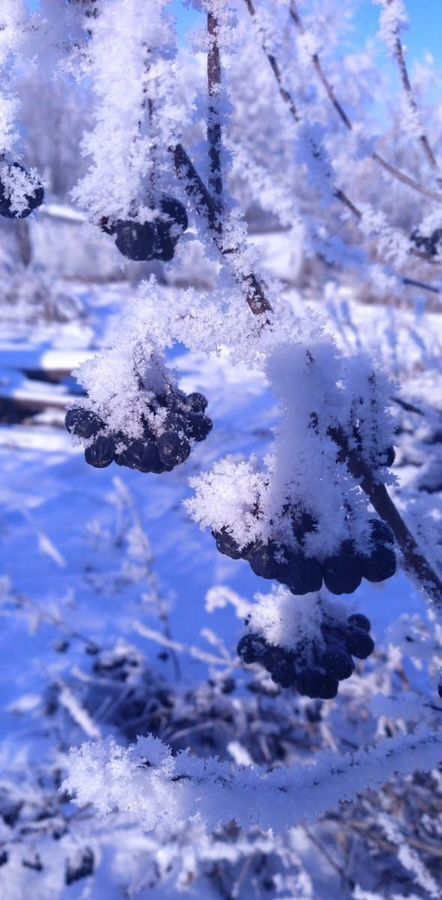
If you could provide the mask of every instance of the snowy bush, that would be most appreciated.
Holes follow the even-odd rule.
[[[438,346],[418,290],[433,299],[435,320],[440,314],[441,184],[435,148],[440,137],[440,114],[426,126],[432,101],[431,63],[412,82],[401,37],[408,16],[403,0],[380,0],[378,44],[363,56],[348,51],[347,27],[357,3],[244,0],[191,2],[199,20],[190,52],[181,48],[169,0],[151,0],[146,10],[135,0],[43,0],[33,13],[24,4],[5,2],[0,13],[0,214],[13,229],[45,203],[45,188],[64,191],[75,173],[70,199],[122,265],[162,264],[165,284],[153,275],[125,295],[125,308],[101,332],[93,354],[75,373],[82,395],[68,406],[65,423],[76,459],[97,470],[93,488],[114,508],[109,525],[96,513],[80,537],[66,520],[76,549],[91,554],[75,587],[41,602],[6,578],[1,583],[2,614],[61,631],[44,683],[15,703],[14,711],[46,726],[29,744],[37,766],[10,764],[0,787],[0,886],[9,900],[23,896],[62,897],[79,880],[107,896],[173,896],[192,889],[201,897],[330,896],[318,882],[305,843],[333,870],[334,885],[347,897],[437,897],[440,781],[441,643],[440,514],[434,501],[440,486],[440,426],[430,398],[402,398],[401,374],[435,368]],[[216,550],[219,572],[206,594],[207,614],[239,617],[229,640],[207,627],[196,644],[171,636],[169,601],[162,597],[149,540],[127,483],[153,503],[155,520],[177,507],[208,536],[168,537],[168,566],[172,579],[180,550],[203,568]],[[34,69],[56,91],[68,83],[75,135],[85,125],[78,152],[61,153],[63,177],[40,137],[35,169],[30,140],[24,150],[18,87],[28,84]],[[201,376],[222,369],[222,399],[229,405],[229,381],[249,377],[265,397],[252,445],[217,436],[217,403]],[[22,323],[41,321],[52,301],[57,322],[86,315],[83,304],[63,304],[49,278],[24,263],[25,274],[9,271],[4,303]],[[247,215],[259,208],[297,247],[296,293],[263,263],[259,242],[248,239]],[[379,633],[358,600],[376,583],[386,599],[392,578],[405,594],[389,633]],[[159,650],[178,678],[182,657],[198,664],[201,684],[175,683],[129,635],[133,632]],[[382,90],[392,91],[390,70],[376,65],[381,46],[398,72],[397,119],[385,133]],[[351,317],[356,300],[382,310],[381,341]],[[127,611],[104,605],[83,624],[78,609],[88,596],[129,597]],[[62,572],[67,562],[55,539],[36,529],[40,549]],[[180,383],[180,352],[199,360],[200,383]],[[402,299],[407,307],[407,343],[400,347],[394,316]],[[235,591],[221,582],[235,565],[247,588]],[[376,840],[380,849],[371,872],[364,874],[363,853]],[[428,613],[413,613],[413,589],[429,602]],[[396,472],[406,465],[420,469],[403,488]],[[388,868],[380,851],[394,856],[394,871],[385,890]],[[424,814],[417,839],[411,824],[418,808]],[[23,121],[36,121],[24,103]],[[339,843],[340,863],[329,849]]]

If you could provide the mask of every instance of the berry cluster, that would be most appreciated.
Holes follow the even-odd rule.
[[[420,250],[430,256],[436,256],[440,251],[442,244],[442,228],[436,228],[431,235],[422,235],[418,229],[413,230],[410,236],[410,240],[414,243],[418,250]]]
[[[247,633],[240,640],[237,647],[237,652],[242,662],[248,664],[257,663],[266,669],[275,683],[284,688],[295,687],[299,694],[312,698],[331,699],[337,695],[339,681],[350,677],[355,668],[352,656],[364,660],[374,651],[374,643],[369,633],[371,626],[370,621],[363,614],[353,614],[344,622],[325,618],[321,626],[322,637],[318,640],[304,640],[293,650],[269,643],[260,633]]]
[[[146,417],[143,421],[143,437],[135,439],[120,432],[116,433],[110,432],[105,423],[95,412],[80,406],[74,406],[67,411],[65,423],[68,432],[85,441],[90,441],[85,450],[85,461],[96,468],[108,467],[112,462],[146,473],[160,473],[171,470],[186,460],[191,452],[191,443],[205,440],[212,427],[212,422],[205,414],[207,401],[204,395],[195,392],[187,395],[181,391],[169,389],[166,393],[151,395],[146,403]],[[159,419],[158,433],[152,426],[152,419],[159,411],[163,412]]]
[[[100,226],[105,233],[114,236],[116,245],[121,254],[130,259],[136,261],[160,260],[164,262],[172,261],[176,245],[181,235],[188,227],[188,219],[186,210],[182,203],[174,198],[164,195],[160,199],[156,216],[153,220],[141,223],[132,219],[112,221],[106,217],[101,219]]]
[[[27,171],[24,167],[17,163],[13,163],[2,166],[0,170],[0,215],[6,218],[15,219],[20,219],[25,218],[30,215],[33,210],[37,208],[43,203],[44,195],[44,190],[41,184],[34,179]],[[17,188],[24,192],[24,198],[27,205],[20,209],[15,209],[13,202],[13,188],[14,182],[17,182]]]
[[[218,551],[234,559],[246,559],[256,575],[268,579],[275,580],[288,587],[293,594],[300,595],[320,590],[323,583],[330,592],[337,595],[354,592],[359,586],[363,577],[372,582],[380,582],[392,576],[396,570],[396,560],[393,548],[394,539],[391,530],[380,519],[370,519],[370,555],[363,555],[356,550],[352,540],[346,540],[334,555],[322,560],[308,556],[300,549],[296,549],[272,540],[266,542],[258,540],[241,548],[225,527],[219,531],[212,531]],[[309,514],[305,512],[293,520],[293,529],[301,548],[305,534],[315,529],[315,522]]]

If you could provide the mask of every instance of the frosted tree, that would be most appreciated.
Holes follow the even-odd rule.
[[[176,270],[194,241],[201,243],[217,274],[214,290],[206,294],[189,289],[167,300],[153,276],[124,310],[115,344],[83,366],[78,376],[88,398],[67,410],[66,428],[84,448],[86,462],[98,469],[114,465],[165,478],[213,428],[202,393],[184,394],[166,361],[166,351],[177,342],[209,355],[225,352],[232,364],[242,363],[264,374],[281,411],[271,451],[265,458],[224,458],[192,481],[193,495],[186,505],[192,519],[212,533],[218,552],[248,562],[255,574],[276,584],[249,606],[237,652],[242,663],[266,669],[277,686],[326,701],[337,695],[339,682],[352,676],[356,659],[366,659],[375,648],[365,612],[348,615],[344,605],[329,598],[356,593],[362,579],[379,583],[395,575],[397,560],[441,614],[442,585],[427,548],[420,546],[390,496],[394,433],[389,409],[392,387],[385,373],[363,352],[346,355],[338,349],[324,319],[318,314],[299,315],[284,301],[280,282],[262,276],[257,252],[248,241],[244,213],[228,187],[239,183],[244,196],[258,186],[264,207],[275,213],[282,225],[302,228],[310,254],[320,253],[328,262],[398,284],[413,281],[438,292],[420,272],[431,273],[439,258],[441,179],[431,136],[426,133],[407,69],[401,35],[406,13],[400,0],[381,0],[380,34],[399,69],[407,140],[422,155],[413,169],[383,150],[359,103],[363,89],[336,75],[336,63],[329,62],[332,2],[300,3],[203,0],[197,4],[208,25],[195,36],[195,49],[206,58],[204,82],[196,72],[190,97],[181,90],[183,55],[178,50],[175,23],[166,0],[151,0],[148,11],[136,0],[71,0],[70,4],[47,0],[33,19],[15,3],[3,4],[1,39],[3,151],[0,173],[0,213],[7,217],[26,216],[43,201],[43,190],[34,170],[26,171],[13,157],[16,108],[7,84],[18,54],[32,51],[35,33],[53,29],[51,64],[87,83],[93,98],[93,122],[81,145],[90,165],[71,193],[73,200],[125,260],[158,260]],[[103,811],[127,809],[148,828],[190,818],[196,811],[211,828],[233,816],[242,824],[281,828],[317,814],[396,773],[434,767],[440,757],[440,736],[430,720],[414,733],[338,763],[327,753],[312,770],[233,770],[218,761],[171,755],[163,744],[145,737],[127,751],[111,745],[92,745],[73,753],[69,785],[83,803],[93,801]],[[423,219],[409,232],[362,182],[370,166],[374,177],[417,195]],[[268,165],[274,134],[277,148]],[[300,804],[293,814],[291,795]]]

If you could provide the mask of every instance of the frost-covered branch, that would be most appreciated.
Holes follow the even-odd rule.
[[[413,178],[399,169],[388,161],[378,152],[374,151],[370,154],[372,159],[394,178],[424,196],[437,202],[442,202],[442,194],[432,191],[419,183]],[[342,104],[338,99],[329,79],[325,72],[322,62],[316,49],[310,56],[313,67],[326,93],[336,112],[348,131],[353,131],[353,124]],[[409,101],[412,105],[414,117],[417,115],[417,108],[412,94],[401,43],[398,36],[400,50],[395,52],[395,58],[403,60],[400,64],[404,84],[407,83],[409,87],[407,94]],[[296,0],[291,0],[290,7],[290,15],[300,34],[304,36],[306,32],[303,21],[298,8]],[[428,150],[432,158],[434,167],[439,169],[426,137],[422,132],[419,139],[424,141],[427,154]]]
[[[374,210],[366,204],[356,204],[342,188],[338,187],[334,182],[331,162],[323,145],[311,134],[307,134],[307,142],[310,162],[315,172],[315,179],[320,172],[322,191],[338,200],[349,210],[365,236],[373,236],[377,238],[381,254],[387,258],[393,258],[402,265],[409,254],[424,260],[429,263],[433,262],[431,255],[412,246],[409,240],[390,225],[383,214]],[[302,125],[302,117],[291,93],[285,86],[282,71],[275,56],[268,48],[266,38],[260,23],[252,0],[244,0],[247,9],[257,29],[262,48],[275,78],[278,90],[296,125]],[[418,190],[421,194],[442,203],[442,196],[422,187],[407,175],[401,172],[385,160],[376,154],[378,163],[392,175],[405,184]]]
[[[404,49],[400,35],[401,25],[406,18],[402,0],[398,4],[397,0],[382,0],[384,8],[381,18],[381,26],[388,34],[387,44],[393,57],[397,63],[405,98],[409,113],[412,131],[417,137],[426,158],[435,172],[438,184],[442,187],[442,178],[440,169],[423,126],[409,76]]]
[[[235,254],[240,252],[238,247],[229,247],[221,236],[217,224],[217,208],[200,176],[183,146],[178,143],[174,149],[175,166],[178,177],[182,178],[187,195],[194,201],[197,212],[207,219],[211,234],[219,250],[229,262],[236,280],[243,292],[247,302],[253,314],[259,316],[272,312],[272,306],[266,295],[264,286],[253,272],[248,271],[240,265],[235,265]]]
[[[70,751],[69,774],[62,787],[74,796],[78,805],[93,804],[99,813],[107,815],[116,811],[127,813],[148,831],[160,825],[167,831],[197,816],[211,829],[232,820],[245,829],[254,826],[279,832],[300,823],[314,821],[343,802],[352,801],[364,791],[377,789],[397,775],[406,776],[416,771],[430,771],[440,763],[442,748],[442,735],[427,728],[420,728],[414,733],[384,740],[370,748],[340,757],[328,750],[317,754],[312,765],[293,765],[268,771],[255,766],[237,767],[214,758],[198,758],[185,751],[173,756],[168,747],[152,736],[139,738],[134,746],[125,749],[112,741],[85,744]]]
[[[289,110],[292,117],[296,124],[301,124],[301,116],[292,95],[285,86],[283,76],[279,65],[274,54],[268,50],[266,43],[258,22],[255,8],[252,0],[244,0],[245,4],[252,19],[256,26],[261,39],[262,48],[265,54],[276,81],[280,95]],[[334,186],[332,187],[333,196],[337,199],[359,220],[362,216],[361,212],[347,194],[340,187]],[[324,160],[324,155],[321,148],[315,140],[309,138],[310,151],[314,161],[322,163],[323,169],[327,169],[326,175],[328,179],[332,178],[329,169],[328,160]]]

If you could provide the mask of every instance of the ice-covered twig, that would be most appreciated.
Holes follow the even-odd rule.
[[[371,158],[394,178],[419,193],[438,202],[442,202],[442,195],[427,188],[389,162],[380,154],[375,151],[371,153]],[[336,95],[335,91],[325,72],[320,58],[316,50],[311,56],[312,65],[333,107],[348,131],[353,131],[353,123]],[[395,53],[401,72],[402,80],[409,104],[415,116],[417,113],[417,109],[412,92],[399,35],[397,39],[399,46]],[[296,0],[290,0],[290,15],[300,34],[305,35],[304,24],[298,8]],[[421,134],[420,140],[425,149],[426,154],[432,165],[439,171],[437,164],[425,134]],[[438,178],[438,183],[442,184],[442,179]]]
[[[344,801],[352,801],[364,791],[380,787],[397,775],[406,776],[416,771],[430,771],[439,765],[442,749],[442,734],[428,728],[420,728],[414,733],[388,739],[356,753],[339,756],[328,750],[317,754],[312,765],[297,764],[269,771],[255,766],[239,767],[211,758],[198,758],[185,751],[174,756],[166,745],[151,736],[139,738],[136,745],[124,749],[113,741],[86,744],[70,751],[69,774],[62,788],[75,796],[76,804],[93,803],[98,812],[106,816],[115,811],[125,812],[148,831],[160,825],[166,830],[175,829],[178,822],[185,822],[197,815],[211,829],[233,819],[244,829],[255,826],[280,832],[297,824],[314,821]]]

